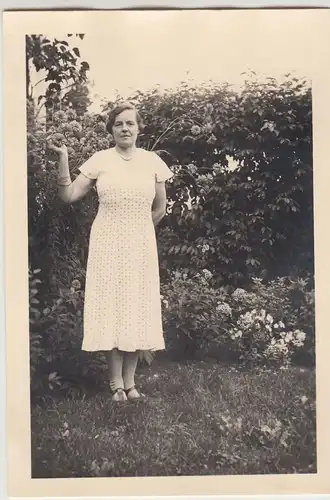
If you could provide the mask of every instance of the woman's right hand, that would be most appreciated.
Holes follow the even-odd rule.
[[[59,146],[61,147],[56,146],[49,141],[47,145],[49,149],[55,152],[60,155],[68,156],[68,153],[67,146],[63,144],[63,145]]]

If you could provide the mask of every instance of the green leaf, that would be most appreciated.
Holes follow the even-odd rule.
[[[90,65],[86,62],[84,60],[81,64],[81,68],[85,71],[89,70],[90,69]]]

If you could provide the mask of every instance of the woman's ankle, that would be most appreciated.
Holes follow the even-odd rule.
[[[124,384],[124,380],[123,382],[122,378],[118,378],[114,379],[110,379],[109,382],[109,386],[111,391],[114,392],[121,389],[122,390],[124,390],[125,389]]]

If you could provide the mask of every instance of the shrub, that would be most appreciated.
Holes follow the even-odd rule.
[[[312,362],[314,353],[314,330],[312,321],[314,312],[313,291],[304,289],[304,281],[282,278],[265,283],[258,279],[253,279],[249,290],[238,288],[233,291],[228,288],[214,288],[210,283],[213,274],[206,270],[203,275],[197,274],[193,279],[184,274],[177,273],[173,280],[162,287],[165,324],[168,346],[173,352],[180,351],[194,356],[198,350],[209,353],[215,348],[226,353],[230,358],[234,358],[245,366],[255,364],[285,366],[292,362],[307,361]],[[298,283],[301,296],[298,303],[296,295]]]
[[[56,363],[63,361],[63,359],[69,360],[73,352],[77,352],[80,346],[81,335],[83,300],[83,292],[80,281],[77,279],[73,280],[70,288],[60,288],[57,296],[48,295],[41,300],[39,296],[39,288],[42,284],[41,280],[35,277],[41,273],[41,269],[33,271],[29,269],[30,307],[29,313],[30,317],[30,364],[31,382],[32,390],[37,390],[42,387],[44,381],[41,374],[43,367],[56,361]]]
[[[173,280],[169,283],[162,285],[162,298],[164,309],[164,321],[167,338],[167,346],[170,351],[179,354],[190,357],[194,357],[196,351],[204,345],[207,339],[219,334],[220,325],[219,320],[223,314],[217,307],[221,295],[219,291],[209,286],[208,280],[212,277],[211,273],[207,270],[201,274],[197,273],[194,277],[189,278],[185,273],[181,274],[177,272]]]
[[[237,94],[225,84],[195,87],[187,84],[161,94],[153,90],[131,96],[142,114],[146,126],[139,138],[139,146],[158,151],[177,175],[168,183],[169,208],[167,216],[157,230],[163,286],[166,331],[168,345],[183,352],[192,355],[215,344],[237,355],[247,355],[247,348],[242,339],[233,341],[229,332],[236,327],[239,315],[256,310],[258,315],[263,309],[275,319],[285,318],[286,332],[300,329],[306,333],[304,348],[294,349],[293,359],[305,362],[313,357],[314,347],[313,309],[314,305],[313,286],[296,282],[294,286],[287,281],[270,283],[271,277],[289,274],[303,277],[307,270],[313,272],[313,225],[311,126],[311,90],[307,83],[289,78],[282,83],[270,80],[265,83],[251,81]],[[52,112],[47,109],[47,124],[38,120],[32,103],[29,99],[27,153],[28,161],[29,262],[31,269],[40,268],[39,299],[41,304],[31,303],[31,344],[32,366],[42,359],[39,349],[47,342],[56,356],[68,356],[68,349],[77,345],[81,335],[81,315],[83,292],[70,293],[71,282],[77,278],[83,285],[88,249],[89,231],[98,206],[95,190],[77,205],[67,207],[59,201],[57,193],[57,156],[47,150],[45,141],[50,137],[58,144],[65,142],[68,146],[71,175],[75,179],[80,165],[96,151],[114,145],[104,126],[106,114],[115,103],[111,103],[99,114],[79,113],[73,109]],[[229,289],[241,287],[249,294],[241,304],[230,296]],[[184,268],[187,276],[171,279],[169,269]],[[248,290],[251,277],[266,277],[269,284],[257,283]],[[228,166],[231,159],[237,167],[233,172]],[[201,275],[204,268],[212,274]],[[52,312],[43,314],[47,308]]]
[[[36,276],[40,273],[40,269],[31,270],[29,267],[29,314],[30,336],[30,366],[31,382],[32,382],[36,373],[37,367],[40,360],[43,354],[43,351],[41,345],[41,340],[42,338],[38,331],[37,325],[40,319],[41,315],[39,304],[40,304],[38,297],[38,287],[41,282],[41,280]]]

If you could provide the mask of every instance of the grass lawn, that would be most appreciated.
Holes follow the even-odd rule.
[[[151,367],[140,367],[136,382],[146,396],[145,400],[123,403],[112,403],[107,389],[101,386],[99,391],[81,398],[54,398],[32,408],[32,478],[86,477],[201,475],[293,473],[316,473],[315,375],[312,370],[293,368],[287,370],[257,371],[240,371],[214,362],[176,363],[155,361]]]

